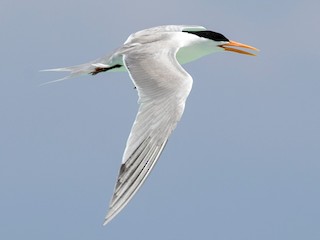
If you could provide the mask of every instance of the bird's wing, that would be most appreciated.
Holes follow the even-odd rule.
[[[192,86],[192,78],[180,65],[176,59],[176,54],[179,49],[173,45],[170,49],[170,42],[164,43],[160,41],[138,47],[133,51],[124,55],[124,62],[132,80],[138,90],[140,107],[128,139],[116,185],[113,196],[110,203],[108,213],[105,219],[104,225],[106,224],[121,211],[139,189],[145,180],[155,164],[164,148],[169,136],[180,119],[184,110],[185,102]]]

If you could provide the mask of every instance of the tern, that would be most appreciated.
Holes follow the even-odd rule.
[[[171,133],[175,128],[184,111],[186,100],[191,90],[193,81],[192,77],[183,69],[181,65],[215,52],[229,51],[254,56],[256,55],[238,48],[243,48],[258,51],[257,48],[230,40],[221,34],[196,25],[166,25],[142,30],[130,35],[123,45],[111,54],[91,62],[75,66],[44,70],[45,71],[62,71],[71,72],[68,76],[51,82],[59,81],[85,74],[95,75],[107,71],[127,71],[138,93],[139,99],[139,109],[126,144],[119,173],[107,214],[103,226],[108,223],[125,207],[142,185],[153,168],[165,146]]]

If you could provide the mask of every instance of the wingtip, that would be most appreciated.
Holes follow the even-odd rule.
[[[113,219],[115,215],[111,215],[108,213],[104,220],[103,225],[104,226],[105,226]]]
[[[106,226],[109,222],[108,218],[107,220],[106,218],[103,223],[103,226]]]

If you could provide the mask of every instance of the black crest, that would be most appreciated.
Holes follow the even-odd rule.
[[[225,36],[219,33],[211,31],[207,31],[208,30],[204,31],[182,31],[184,32],[197,35],[197,36],[209,39],[216,41],[229,41]]]

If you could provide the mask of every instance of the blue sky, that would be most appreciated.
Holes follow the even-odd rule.
[[[0,184],[1,198],[0,239],[7,239],[175,239],[264,240],[277,239],[320,239],[320,233],[320,161],[320,93],[319,68],[320,56],[319,1],[281,1],[276,4],[270,2],[244,1],[234,3],[225,1],[150,1],[113,2],[107,1],[22,1],[2,0],[0,10],[1,52],[0,111]],[[170,139],[156,167],[142,188],[125,209],[105,228],[102,224],[113,189],[127,137],[138,108],[136,92],[126,73],[109,73],[83,77],[40,87],[41,83],[63,77],[56,73],[38,73],[42,69],[80,64],[104,55],[121,45],[131,33],[145,28],[166,24],[196,24],[221,33],[230,39],[252,45],[262,50],[256,58],[229,53],[217,53],[184,66],[194,79],[193,89],[188,99],[184,115]]]

